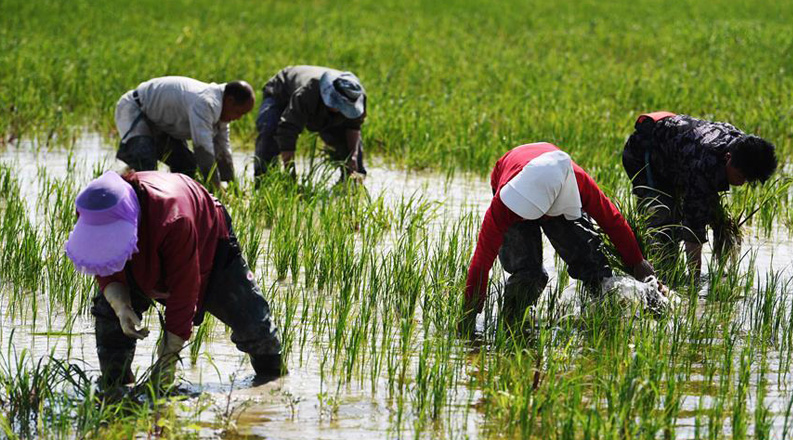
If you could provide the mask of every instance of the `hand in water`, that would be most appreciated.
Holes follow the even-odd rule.
[[[635,279],[644,282],[646,282],[650,277],[655,276],[655,271],[651,264],[645,259],[644,259],[633,267],[633,275]]]

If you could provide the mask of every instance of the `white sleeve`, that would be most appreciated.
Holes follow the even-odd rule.
[[[211,108],[207,102],[199,99],[192,107],[189,113],[190,130],[194,149],[201,149],[209,153],[213,158],[215,154],[214,143],[214,132],[213,113]]]
[[[221,122],[222,123],[218,123],[218,130],[214,134],[213,143],[215,151],[215,156],[219,159],[226,156],[231,157],[231,151],[229,129],[229,124]]]
[[[229,123],[218,123],[218,129],[214,136],[215,157],[220,175],[220,179],[223,181],[230,181],[234,179],[234,169],[229,136]]]

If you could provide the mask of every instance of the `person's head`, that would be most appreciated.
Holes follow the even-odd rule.
[[[107,276],[121,271],[137,249],[138,234],[137,230],[140,213],[139,201],[132,186],[116,173],[109,171],[92,181],[78,194],[75,203],[79,217],[66,243],[65,252],[79,272],[89,275]]]
[[[345,118],[352,119],[357,119],[363,116],[365,112],[365,91],[358,78],[350,72],[326,71],[320,79],[320,91],[323,102],[333,113],[340,112]]]
[[[255,102],[255,93],[252,87],[247,82],[240,80],[226,83],[223,94],[223,102],[220,120],[222,122],[229,122],[237,120],[252,110]]]
[[[738,140],[730,147],[730,151],[724,156],[727,160],[726,167],[727,178],[730,185],[740,186],[747,182],[752,183],[757,181],[764,182],[774,173],[777,167],[777,161],[774,145],[760,137],[749,135]]]

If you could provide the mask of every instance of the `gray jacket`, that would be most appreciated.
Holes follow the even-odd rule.
[[[160,130],[177,139],[191,139],[199,168],[206,175],[216,159],[221,180],[232,180],[234,172],[229,139],[229,124],[220,121],[225,84],[206,83],[186,77],[171,76],[152,79],[142,83],[136,88],[142,103],[142,110],[150,121]]]

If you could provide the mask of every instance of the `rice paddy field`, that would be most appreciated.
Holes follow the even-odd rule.
[[[790,158],[793,130],[793,3],[777,1],[517,1],[241,1],[0,0],[0,438],[301,438],[783,439],[793,437],[793,220]],[[145,391],[113,403],[99,398],[95,384],[99,371],[89,305],[95,289],[92,279],[75,272],[62,247],[75,221],[74,196],[92,177],[124,167],[114,157],[119,137],[112,122],[115,103],[123,93],[153,76],[183,75],[214,83],[244,78],[258,90],[279,68],[295,64],[325,65],[356,72],[367,89],[369,108],[363,132],[369,171],[364,188],[335,185],[336,173],[311,153],[320,141],[313,134],[300,136],[297,181],[273,171],[257,189],[252,182],[254,114],[231,124],[238,179],[219,196],[231,214],[243,250],[274,312],[290,374],[259,385],[245,356],[236,350],[223,323],[211,318],[195,330],[178,371],[179,393],[161,398]],[[705,245],[706,283],[694,284],[679,266],[665,272],[682,302],[665,316],[654,316],[616,300],[581,305],[563,264],[546,241],[544,266],[552,278],[527,329],[514,333],[499,320],[498,299],[506,274],[496,266],[485,312],[478,318],[476,339],[457,336],[466,273],[481,219],[492,197],[487,175],[497,158],[515,145],[549,140],[568,152],[621,208],[643,242],[648,238],[619,157],[638,113],[662,109],[729,123],[774,142],[780,162],[778,174],[765,185],[735,188],[722,199],[731,217],[744,221],[742,247],[732,256],[715,257]],[[142,377],[156,355],[157,313],[145,316],[153,334],[138,345],[134,368]]]

